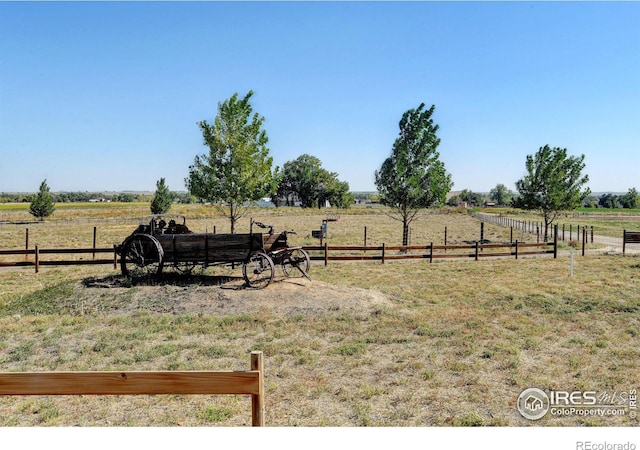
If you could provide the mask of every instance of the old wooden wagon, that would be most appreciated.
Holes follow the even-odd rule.
[[[187,226],[185,217],[180,215],[153,215],[146,218],[138,227],[117,249],[120,255],[122,275],[134,278],[145,276],[159,276],[165,266],[170,266],[179,272],[188,273],[198,266],[205,267],[213,265],[241,265],[243,277],[248,285],[255,288],[264,288],[274,279],[275,270],[274,259],[281,265],[286,276],[294,276],[299,272],[308,278],[309,260],[308,255],[299,247],[287,247],[287,232],[274,234],[272,227],[269,233],[253,233],[253,220],[250,233],[238,234],[193,233]]]

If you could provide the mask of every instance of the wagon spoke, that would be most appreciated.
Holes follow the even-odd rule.
[[[243,276],[248,285],[254,288],[258,288],[258,289],[266,287],[272,281],[275,271],[273,263],[270,257],[263,253],[255,253],[243,264]]]
[[[124,275],[134,278],[157,275],[161,273],[163,261],[163,251],[158,241],[153,236],[142,234],[131,236],[123,245],[121,257],[121,270]]]
[[[281,266],[284,273],[287,277],[303,276],[310,280],[312,280],[308,274],[310,266],[310,259],[306,251],[300,248],[296,248],[286,252],[282,259],[282,263]]]

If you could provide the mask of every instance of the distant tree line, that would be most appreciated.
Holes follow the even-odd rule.
[[[58,203],[88,202],[93,201],[130,202],[147,202],[152,201],[154,194],[132,193],[125,192],[121,193],[85,192],[50,192],[53,202]],[[38,193],[6,193],[2,192],[0,195],[0,203],[31,203],[36,197]],[[186,192],[170,192],[171,202],[188,203],[192,203],[196,200]]]
[[[627,193],[620,195],[609,193],[604,194],[599,197],[596,205],[603,208],[618,209],[616,208],[635,209],[640,209],[640,195],[635,188],[630,188]],[[591,206],[595,206],[592,201]]]

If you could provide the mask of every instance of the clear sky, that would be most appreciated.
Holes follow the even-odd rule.
[[[375,191],[374,173],[390,153],[402,113],[423,103],[436,106],[434,120],[440,127],[440,155],[455,184],[453,189],[486,192],[501,182],[511,189],[524,174],[525,157],[545,145],[567,148],[570,155],[584,154],[592,191],[626,191],[632,187],[640,188],[640,2],[69,2],[0,2],[0,192],[35,191],[45,177],[53,191],[88,191],[155,190],[155,182],[163,176],[171,190],[185,190],[184,179],[196,155],[206,152],[197,121],[215,119],[218,102],[253,89],[252,106],[264,118],[272,157],[278,166],[305,153],[319,157],[326,169],[337,172],[353,191]]]

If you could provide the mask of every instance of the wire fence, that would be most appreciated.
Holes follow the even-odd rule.
[[[571,247],[582,249],[582,253],[623,253],[623,248],[625,253],[640,253],[640,245],[623,245],[623,233],[621,232],[619,237],[610,236],[598,234],[591,225],[577,224],[558,223],[557,228],[552,226],[547,230],[549,241],[554,239],[553,232],[557,229],[557,241],[566,243]],[[544,223],[539,221],[524,220],[516,219],[511,217],[478,212],[472,212],[469,214],[481,221],[504,227],[510,227],[512,230],[521,231],[534,235],[538,241],[544,240]]]

